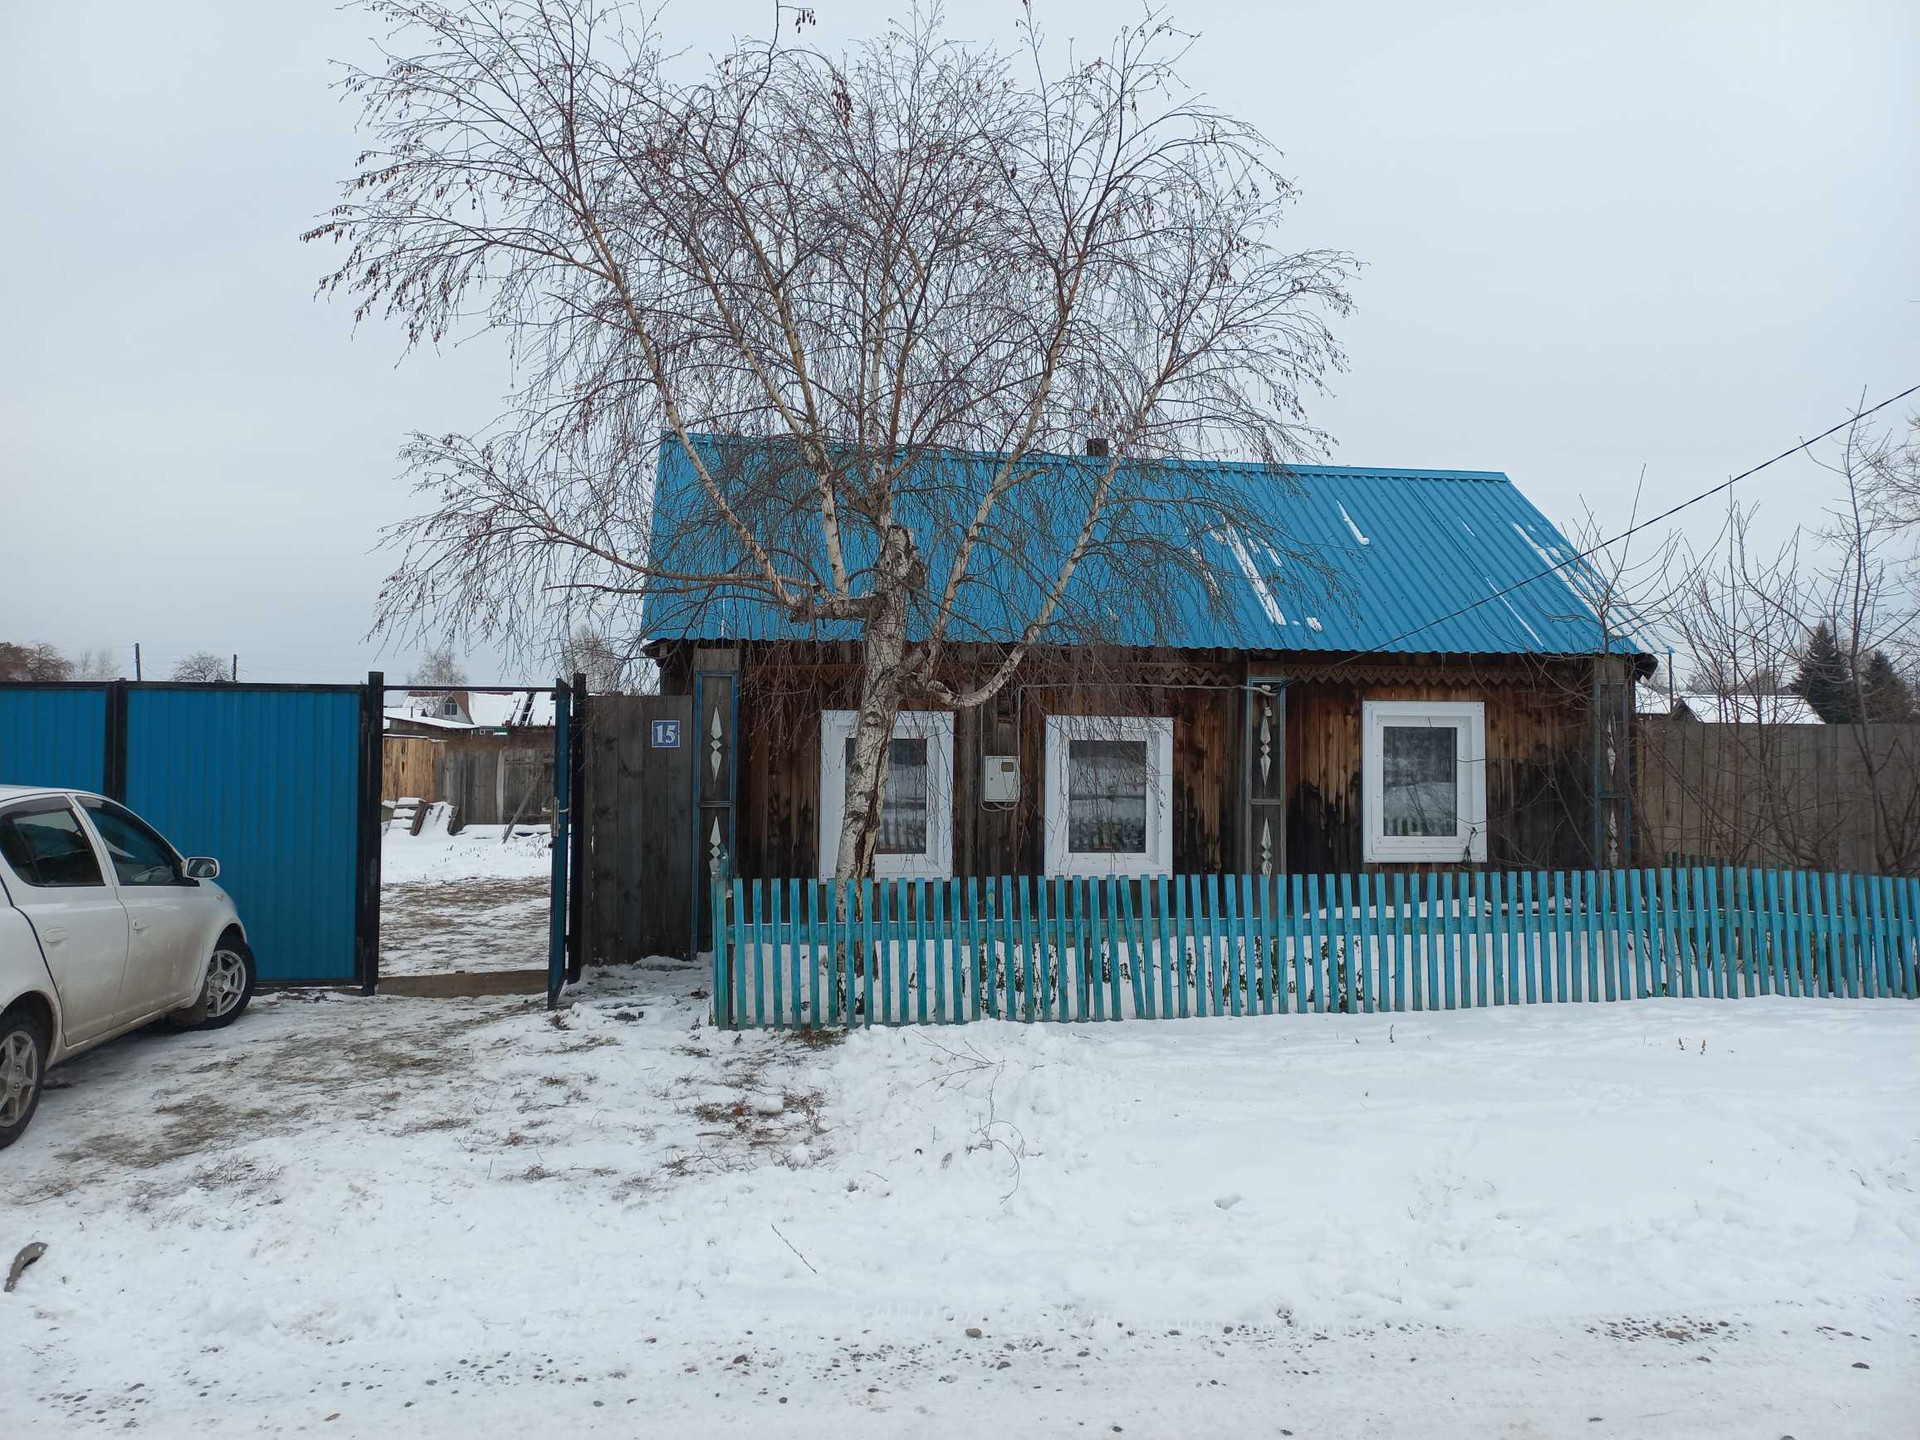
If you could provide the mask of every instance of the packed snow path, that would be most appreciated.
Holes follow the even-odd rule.
[[[446,806],[437,806],[418,837],[393,824],[382,833],[381,965],[383,977],[546,968],[550,909],[551,837],[546,827],[520,827],[503,843],[504,825],[469,826],[456,835],[447,833]]]
[[[1920,1007],[1892,1002],[1694,1001],[1446,1014],[874,1031],[826,1044],[705,1027],[698,970],[662,967],[598,975],[558,1019],[522,1002],[272,997],[227,1032],[131,1036],[58,1071],[32,1132],[1,1158],[0,1261],[34,1238],[49,1250],[0,1303],[0,1435],[133,1428],[147,1433],[1004,1435],[1881,1436],[1911,1433],[1920,1395]]]

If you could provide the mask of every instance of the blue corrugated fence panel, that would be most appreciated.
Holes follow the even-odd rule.
[[[264,981],[352,981],[355,977],[355,916],[361,691],[356,689],[280,691],[207,689],[132,689],[128,695],[127,803],[186,854],[215,856],[222,865],[220,884],[233,895]]]
[[[104,785],[107,691],[105,686],[84,688],[0,686],[0,785],[29,785],[101,791]]]

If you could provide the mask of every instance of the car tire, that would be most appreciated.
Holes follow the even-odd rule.
[[[26,1130],[37,1108],[43,1088],[49,1038],[39,1017],[24,1007],[17,1007],[0,1017],[0,1150],[12,1145]]]
[[[251,950],[238,933],[229,930],[216,944],[201,992],[194,1004],[170,1015],[167,1020],[177,1029],[195,1031],[219,1029],[231,1024],[247,1009],[256,983],[256,964]]]

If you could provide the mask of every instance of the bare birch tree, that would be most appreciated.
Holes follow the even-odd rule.
[[[893,720],[904,703],[977,706],[1004,687],[1033,650],[1148,636],[1193,594],[1219,596],[1201,536],[1230,534],[1264,565],[1297,555],[1238,487],[1195,460],[1287,461],[1323,448],[1301,403],[1342,360],[1327,319],[1347,311],[1348,256],[1277,244],[1294,192],[1262,134],[1186,92],[1176,69],[1191,40],[1153,12],[1098,54],[1059,56],[1027,18],[1010,52],[947,41],[936,10],[836,58],[777,32],[700,64],[673,54],[652,17],[590,0],[482,0],[463,6],[373,0],[365,8],[392,26],[382,64],[346,74],[372,142],[336,209],[306,238],[342,243],[347,255],[320,288],[353,296],[358,316],[397,316],[416,346],[482,330],[506,337],[517,369],[507,413],[481,434],[414,436],[403,457],[429,508],[391,534],[404,556],[380,596],[384,625],[436,622],[508,637],[551,616],[661,615],[675,606],[748,605],[855,642],[863,661],[838,875],[870,869]],[[674,514],[655,515],[655,482],[665,459],[693,477]],[[1106,440],[1104,458],[1062,465],[1091,436]],[[988,465],[947,463],[964,452],[996,457]]]
[[[408,677],[408,684],[426,686],[464,686],[469,678],[464,668],[457,659],[451,646],[444,645],[426,649]]]

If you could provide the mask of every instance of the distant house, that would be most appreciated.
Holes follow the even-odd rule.
[[[550,691],[529,689],[500,692],[472,690],[409,693],[399,704],[386,708],[384,722],[383,797],[446,801],[452,805],[452,827],[457,830],[468,824],[534,823],[549,819],[552,811],[554,750],[554,697]]]
[[[388,707],[385,713],[388,734],[444,735],[450,732],[552,730],[554,723],[554,696],[549,690],[526,689],[501,692],[457,690],[442,692],[408,693],[398,705]]]
[[[1748,725],[1818,725],[1824,723],[1809,701],[1794,694],[1719,694],[1708,692],[1667,692],[1642,684],[1636,696],[1636,709],[1642,716],[1667,716],[1677,720],[1711,724]]]
[[[1318,556],[1322,571],[1254,563],[1233,532],[1190,537],[1210,567],[1212,597],[1101,651],[1098,682],[1064,684],[1043,651],[987,706],[955,712],[925,705],[901,714],[895,726],[876,871],[883,876],[1118,875],[1500,866],[1554,868],[1594,864],[1597,807],[1616,802],[1625,776],[1594,790],[1595,754],[1622,755],[1634,681],[1652,672],[1653,658],[1596,615],[1597,582],[1564,536],[1499,472],[1235,464],[1218,466],[1219,480],[1271,514],[1276,529]],[[710,603],[651,605],[643,628],[666,695],[699,695],[699,677],[726,671],[737,683],[739,764],[733,767],[731,861],[744,877],[808,877],[832,873],[860,667],[852,629],[829,621],[801,626],[749,595],[720,595]],[[744,563],[721,532],[688,541],[678,520],[701,503],[690,465],[670,447],[659,468],[653,558],[669,569],[706,573]],[[965,586],[959,604],[974,634],[991,637],[1023,575],[996,572]],[[962,685],[999,652],[987,641],[954,648],[948,681]],[[818,553],[815,516],[778,540],[783,554]],[[723,720],[718,702],[692,719],[695,736],[714,735],[716,776]],[[945,456],[942,465],[993,466],[997,456]],[[1049,465],[1105,464],[1063,455]]]

